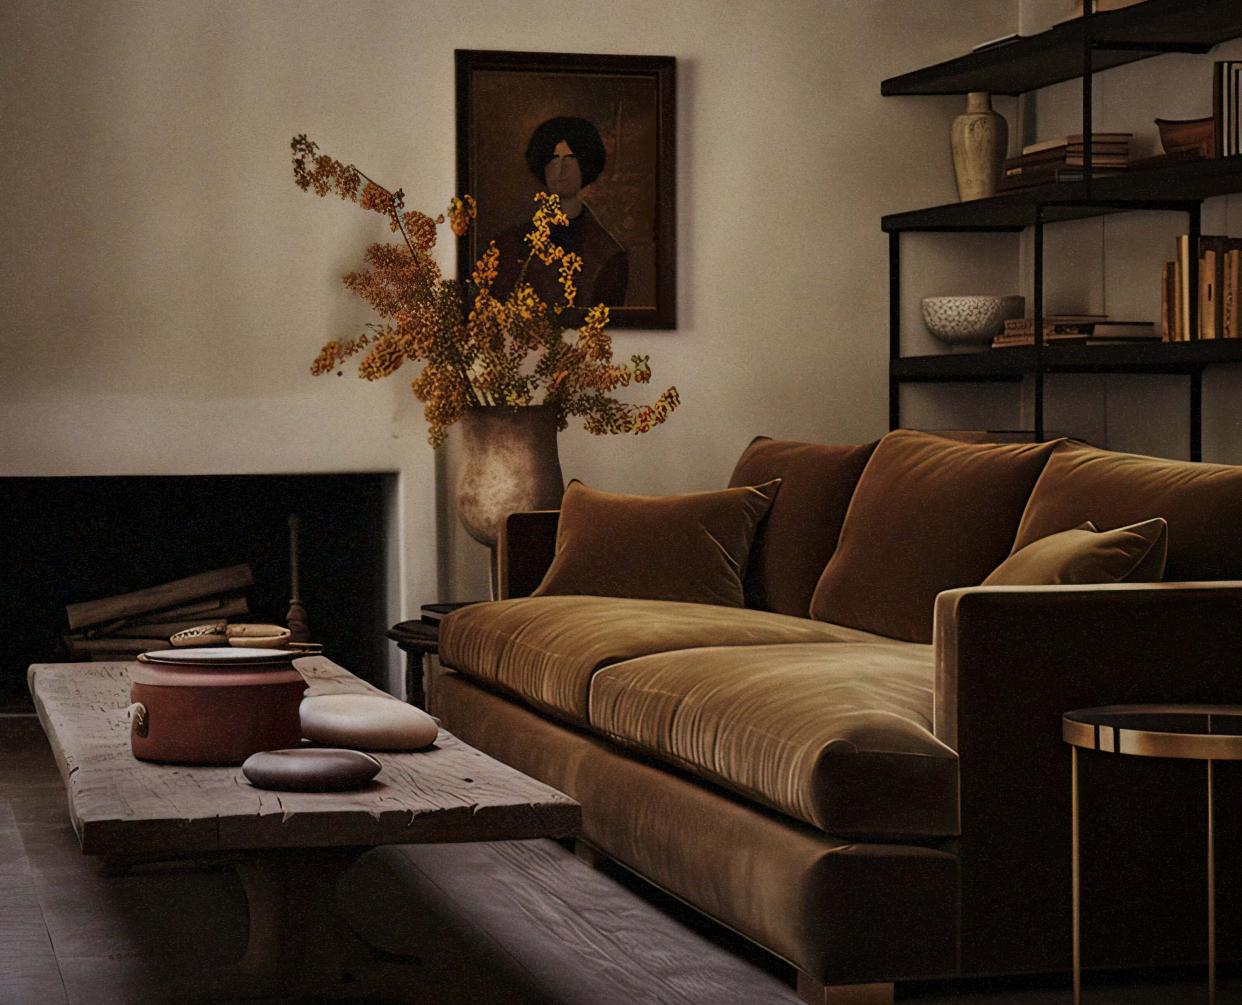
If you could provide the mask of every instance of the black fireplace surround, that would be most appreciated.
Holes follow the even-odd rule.
[[[66,660],[60,637],[69,631],[64,608],[70,603],[124,593],[217,568],[246,563],[253,571],[254,585],[247,590],[251,613],[240,620],[284,624],[290,599],[289,514],[300,517],[300,586],[313,640],[324,643],[326,654],[369,682],[384,686],[386,649],[386,519],[397,476],[380,473],[314,475],[273,475],[22,477],[0,478],[0,533],[3,539],[0,585],[0,624],[5,632],[0,654],[0,711],[25,711],[31,707],[24,676],[29,663]]]

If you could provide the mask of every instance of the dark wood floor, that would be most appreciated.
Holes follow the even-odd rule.
[[[32,717],[0,717],[0,1001],[8,1005],[101,1005],[184,1001],[184,988],[194,988],[204,975],[239,958],[245,943],[245,899],[231,871],[167,870],[118,877],[102,875],[95,862],[81,855],[67,818],[62,784],[38,724]],[[898,985],[898,1001],[910,1005],[1062,1005],[1070,1000],[1068,982],[1054,981]],[[1187,1005],[1207,1000],[1205,985],[1184,980],[1161,982],[1096,978],[1087,987],[1087,1005]],[[730,951],[745,955],[782,981],[791,978],[786,969],[682,914],[682,921]],[[417,1001],[461,1002],[460,989],[424,985],[417,989]],[[364,931],[368,915],[384,909],[375,899],[351,906],[349,914]],[[1242,985],[1234,979],[1221,985],[1220,1005],[1242,1004]],[[668,1000],[657,986],[635,1000],[635,1004]],[[647,891],[653,903],[676,914],[676,908]],[[369,924],[385,925],[384,919],[374,916]]]

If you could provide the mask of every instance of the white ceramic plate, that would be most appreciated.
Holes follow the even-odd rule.
[[[183,666],[216,667],[278,663],[287,663],[292,659],[307,654],[292,650],[226,646],[211,647],[190,647],[153,651],[142,654],[137,658],[143,662]]]

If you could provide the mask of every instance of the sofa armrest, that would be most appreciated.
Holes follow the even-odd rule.
[[[502,526],[497,543],[498,599],[529,596],[541,582],[554,557],[560,510],[510,512]]]
[[[1042,709],[1056,716],[1050,725],[1042,723],[1059,742],[1059,716],[1063,711],[1102,704],[1157,702],[1234,702],[1237,696],[1237,660],[1242,648],[1242,582],[1226,582],[1024,587],[976,587],[947,591],[937,596],[934,634],[936,669],[934,726],[935,736],[956,750],[966,731],[976,728],[980,717],[1017,715],[1025,721]]]
[[[1065,970],[1070,964],[1070,753],[1061,736],[1061,714],[1076,708],[1129,703],[1237,703],[1242,689],[1242,582],[1035,587],[977,587],[940,593],[935,606],[935,736],[958,752],[961,829],[957,845],[961,879],[960,921],[964,969]],[[1168,847],[1194,841],[1185,824],[1202,816],[1202,792],[1176,764],[1101,754],[1088,759],[1081,774],[1083,846],[1093,867],[1084,871],[1084,900],[1094,912],[1084,928],[1083,957],[1102,967],[1146,959],[1154,965],[1195,958],[1199,946],[1167,936],[1170,931],[1195,928],[1200,878],[1192,871],[1168,869]],[[1149,942],[1127,930],[1126,917],[1161,917]]]

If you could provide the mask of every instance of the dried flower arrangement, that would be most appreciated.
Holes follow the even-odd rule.
[[[366,251],[367,268],[344,276],[344,285],[369,303],[383,321],[352,340],[327,342],[312,365],[313,375],[335,372],[346,359],[362,352],[357,374],[370,381],[390,376],[408,360],[424,364],[410,386],[423,405],[433,447],[442,443],[448,427],[470,407],[544,404],[555,410],[559,429],[565,429],[569,416],[579,416],[590,433],[646,432],[663,422],[679,404],[677,388],[669,387],[650,405],[639,406],[618,401],[611,392],[632,383],[648,384],[652,375],[647,355],[632,355],[628,364],[614,364],[605,304],[575,312],[576,289],[572,278],[582,268],[581,258],[554,243],[551,227],[568,223],[557,196],[539,192],[526,241],[530,250],[512,289],[500,298],[492,295],[500,264],[497,245],[490,242],[468,279],[446,280],[432,256],[439,226],[447,220],[455,236],[465,235],[477,211],[471,196],[453,197],[445,214],[436,217],[404,208],[403,190],[390,191],[364,175],[357,167],[326,156],[303,134],[292,139],[294,178],[299,187],[323,197],[331,193],[387,217],[391,231],[400,234],[404,243],[372,244]],[[547,305],[523,278],[533,256],[547,265],[558,262],[563,301]],[[564,333],[577,326],[576,339],[568,340]]]

